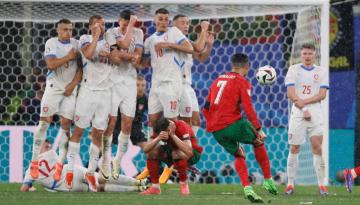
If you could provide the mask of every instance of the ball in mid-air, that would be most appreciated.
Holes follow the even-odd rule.
[[[257,72],[256,73],[256,77],[259,83],[264,85],[268,85],[272,84],[276,81],[277,77],[276,71],[275,70],[272,66],[268,65],[258,68]]]

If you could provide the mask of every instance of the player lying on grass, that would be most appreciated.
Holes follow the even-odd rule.
[[[27,170],[20,190],[24,192],[36,190],[32,186],[34,182],[38,183],[43,186],[46,190],[51,191],[78,192],[85,192],[90,191],[89,186],[85,177],[87,169],[84,167],[77,165],[74,166],[74,172],[73,185],[71,189],[67,188],[65,184],[65,177],[68,166],[66,164],[64,167],[65,172],[63,172],[59,181],[54,181],[53,176],[55,171],[54,167],[59,157],[54,150],[51,149],[52,145],[47,139],[42,145],[40,150],[39,161],[39,177],[34,181],[30,175],[30,169]],[[97,191],[102,192],[122,192],[139,191],[143,191],[147,189],[146,180],[137,180],[130,177],[125,176],[121,175],[118,179],[111,179],[105,183],[105,181],[103,177],[96,172],[95,175],[97,186]]]
[[[263,187],[272,194],[276,195],[278,192],[272,179],[271,175],[269,158],[266,150],[264,144],[266,136],[263,132],[252,103],[251,96],[251,85],[245,78],[249,70],[249,60],[247,55],[239,53],[233,55],[231,59],[232,67],[232,71],[219,76],[212,84],[203,110],[203,113],[206,119],[206,128],[207,132],[211,132],[214,136],[217,142],[230,154],[235,157],[234,163],[236,171],[241,180],[244,190],[245,196],[252,202],[259,203],[263,202],[262,198],[256,194],[250,185],[248,178],[248,172],[245,159],[246,157],[244,150],[239,143],[249,144],[253,145],[255,157],[261,168],[265,179]],[[241,113],[240,106],[244,109],[247,119],[243,118]]]
[[[147,153],[147,164],[150,174],[152,185],[149,189],[140,193],[144,195],[157,194],[161,193],[159,181],[159,165],[160,161],[173,163],[175,168],[178,172],[180,180],[179,184],[180,186],[180,194],[185,195],[189,195],[190,193],[187,180],[187,166],[194,164],[199,161],[202,148],[197,144],[195,136],[190,126],[183,121],[179,120],[172,121],[164,118],[161,118],[156,121],[154,128],[154,134],[144,148],[144,152]],[[160,141],[164,141],[164,145],[159,144]]]
[[[359,176],[360,174],[360,166],[356,166],[358,167],[355,167],[351,169],[347,169],[343,170],[343,174],[345,182],[346,187],[348,192],[351,193],[352,191],[352,186],[355,178]]]

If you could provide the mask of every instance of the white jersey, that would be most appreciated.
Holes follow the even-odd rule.
[[[77,68],[77,63],[75,59],[68,62],[62,66],[54,70],[49,70],[47,76],[47,82],[48,84],[52,83],[57,85],[57,87],[61,89],[65,89],[66,85],[70,83],[73,79],[75,75]],[[56,37],[48,39],[46,42],[44,54],[45,58],[62,58],[68,54],[71,49],[79,50],[79,46],[77,40],[73,38],[67,41],[61,41]]]
[[[166,42],[179,44],[188,39],[182,34],[180,30],[175,27],[170,27],[167,31],[162,33],[158,31],[145,40],[144,47],[144,53],[146,57],[150,55],[151,59],[151,66],[153,70],[152,77],[152,84],[157,84],[157,83],[169,81],[182,83],[183,73],[185,66],[185,61],[181,58],[179,54],[184,52],[177,51],[173,49],[163,49],[163,55],[159,56],[155,50],[155,45],[160,42]]]
[[[179,53],[181,60],[182,58],[185,63],[184,65],[183,76],[183,83],[186,84],[191,85],[192,83],[192,73],[193,59],[193,55],[189,53]]]
[[[76,165],[74,168],[74,177],[73,186],[70,190],[66,187],[65,182],[65,177],[67,170],[67,165],[64,166],[61,179],[57,182],[54,181],[53,177],[55,170],[55,165],[58,160],[58,156],[54,150],[50,150],[39,155],[39,177],[35,181],[44,187],[51,190],[58,191],[88,191],[88,186],[85,182],[84,173],[86,173],[86,168]],[[30,174],[30,169],[28,169],[25,174],[24,178],[23,183],[31,186],[34,181]]]
[[[111,87],[112,83],[109,78],[111,71],[111,66],[109,63],[107,58],[101,58],[99,55],[100,51],[110,52],[110,46],[107,35],[102,36],[104,37],[98,39],[96,50],[91,60],[87,59],[82,53],[83,73],[83,77],[81,85],[86,87],[91,90],[105,90]],[[92,35],[82,35],[80,38],[80,47],[82,48],[86,45],[92,42]]]
[[[288,86],[295,86],[295,92],[297,96],[301,99],[307,99],[312,97],[318,94],[321,88],[329,88],[328,77],[327,73],[325,69],[315,65],[311,67],[306,67],[302,64],[296,64],[289,67],[288,72],[285,79],[285,84],[288,88]],[[320,106],[320,102],[312,104],[305,106],[315,112],[319,112],[321,108]],[[300,109],[293,105],[292,110],[294,115],[298,115],[302,116],[303,115]]]
[[[115,83],[119,83],[125,80],[135,80],[137,76],[136,67],[130,62],[123,62],[119,65],[114,65],[112,69],[112,74],[111,72],[110,79]],[[135,50],[135,48],[144,48],[143,43],[144,35],[142,30],[134,27],[133,31],[132,35],[133,35],[131,42],[128,49],[127,50],[128,53],[133,53]],[[120,31],[120,27],[116,27],[108,30],[106,35],[110,38],[109,39],[110,46],[116,44],[116,41],[124,37],[124,34]]]

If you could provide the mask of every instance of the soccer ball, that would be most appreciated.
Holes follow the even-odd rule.
[[[272,84],[276,81],[277,75],[275,70],[272,66],[268,65],[264,66],[259,68],[258,69],[256,73],[256,77],[259,83],[264,85],[268,85]]]

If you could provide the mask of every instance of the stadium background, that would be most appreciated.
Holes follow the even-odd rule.
[[[207,90],[213,80],[221,73],[230,69],[229,58],[236,52],[246,52],[250,57],[252,70],[249,74],[254,91],[253,98],[260,119],[267,130],[269,136],[266,145],[269,152],[273,174],[285,170],[288,151],[286,131],[288,120],[288,105],[284,83],[284,78],[288,64],[295,27],[296,15],[283,15],[242,18],[210,19],[212,30],[217,33],[213,50],[210,59],[204,64],[196,63],[194,67],[193,83],[201,108],[207,94]],[[43,94],[47,71],[43,57],[44,45],[47,39],[56,35],[53,23],[16,22],[10,21],[0,21],[0,99],[0,182],[8,182],[10,174],[10,126],[35,126],[39,118],[40,101]],[[336,170],[354,165],[355,96],[356,68],[357,64],[353,63],[354,67],[343,71],[330,73],[330,164],[330,179],[334,178]],[[211,181],[223,183],[232,183],[240,181],[234,172],[226,172],[227,168],[232,167],[232,160],[216,142],[213,137],[201,129],[198,136],[200,144],[204,147],[204,154],[197,166],[207,178],[200,178],[199,181]],[[275,68],[279,76],[275,85],[269,86],[259,86],[254,77],[254,68],[269,64]],[[23,140],[23,168],[27,167],[31,157],[32,132],[24,130],[20,133]],[[250,173],[261,173],[256,163],[250,147],[246,146]],[[90,142],[85,133],[81,143],[81,156],[85,164],[88,158],[88,146]],[[75,22],[74,37],[78,39],[80,35],[87,33],[87,24],[82,22]],[[138,23],[148,37],[155,29],[151,21]],[[196,32],[199,32],[199,20],[191,20],[190,39],[196,39]],[[140,170],[145,165],[144,154],[139,154],[134,159],[135,165]],[[356,13],[354,17],[353,34],[359,33],[360,17]],[[48,137],[53,140],[57,134],[58,127],[54,124],[48,131]],[[358,36],[354,35],[354,53],[358,53],[360,48]],[[150,70],[140,72],[150,81]],[[106,23],[107,29],[112,27],[117,23]],[[354,61],[357,62],[357,54]],[[336,156],[347,156],[340,158]]]

